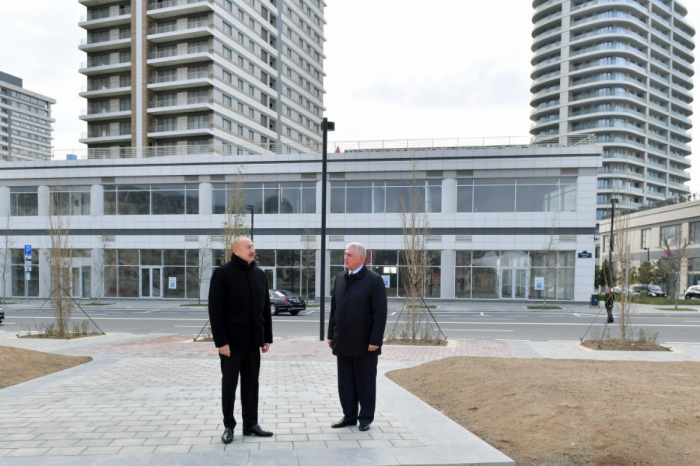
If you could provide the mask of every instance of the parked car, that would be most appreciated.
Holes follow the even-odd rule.
[[[304,299],[287,290],[270,290],[270,307],[272,315],[278,315],[279,312],[288,312],[295,317],[301,310],[306,310],[306,303]]]
[[[660,287],[656,285],[633,285],[632,290],[637,293],[641,296],[660,297],[666,297],[666,295]]]
[[[1,324],[4,320],[4,316],[5,318],[4,312],[2,308],[0,308],[0,322]]]
[[[629,296],[639,296],[639,293],[635,291],[632,287],[628,287],[626,290],[626,295]],[[621,287],[617,286],[612,288],[613,293],[616,295],[621,295],[622,291]]]
[[[691,299],[700,299],[700,287],[699,285],[695,285],[688,288],[685,293],[685,298],[686,300]]]

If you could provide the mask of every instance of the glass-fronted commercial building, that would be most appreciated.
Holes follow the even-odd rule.
[[[46,258],[49,218],[66,220],[73,249],[69,273],[72,293],[81,298],[206,299],[212,269],[224,263],[222,225],[227,217],[227,206],[236,195],[246,223],[254,219],[253,233],[259,264],[265,271],[273,289],[288,289],[314,300],[320,290],[321,158],[319,154],[250,153],[230,156],[229,152],[160,157],[2,162],[0,198],[0,245],[8,244],[6,284],[9,295],[23,296],[25,292],[23,245],[32,244],[33,252],[28,295],[48,297],[51,280]],[[384,277],[389,298],[402,298],[407,267],[404,255],[406,212],[414,212],[420,224],[424,256],[425,296],[430,299],[526,299],[587,300],[593,287],[594,261],[588,257],[594,249],[596,173],[602,161],[598,145],[549,144],[541,146],[454,147],[421,149],[350,150],[330,155],[327,190],[327,283],[343,269],[343,251],[347,243],[358,240],[368,248],[366,265]]]

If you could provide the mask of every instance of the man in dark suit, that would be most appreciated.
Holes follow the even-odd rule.
[[[339,396],[344,416],[339,422],[331,425],[334,429],[360,423],[360,431],[367,431],[374,418],[376,399],[376,385],[377,367],[387,316],[387,297],[384,282],[380,276],[364,267],[366,251],[361,243],[350,243],[346,248],[344,258],[346,271],[336,276],[332,292],[330,319],[328,331],[328,343],[337,359]]]
[[[271,313],[267,278],[263,270],[256,266],[254,245],[249,238],[240,236],[233,240],[233,254],[230,262],[216,269],[212,276],[209,294],[209,313],[214,341],[219,351],[222,375],[222,402],[224,431],[221,442],[228,444],[233,440],[233,430],[236,425],[236,421],[233,415],[236,388],[238,383],[239,373],[241,380],[241,399],[243,423],[243,435],[254,435],[264,437],[272,436],[271,432],[264,431],[258,424],[258,410],[259,376],[261,356],[260,347],[265,354],[269,349],[272,339]]]

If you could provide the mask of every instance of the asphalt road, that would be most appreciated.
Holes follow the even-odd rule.
[[[587,332],[601,332],[605,324],[605,310],[598,315],[596,310],[581,311],[571,310],[547,311],[485,308],[481,310],[477,309],[432,310],[433,316],[448,339],[546,341],[559,340],[577,340]],[[106,333],[142,333],[196,335],[208,321],[206,307],[173,307],[160,309],[152,307],[119,307],[119,302],[109,306],[91,307],[87,312],[91,319]],[[631,326],[653,333],[658,332],[658,342],[663,343],[700,343],[700,314],[695,312],[659,316],[642,314],[633,316]],[[319,308],[310,308],[296,316],[281,314],[273,317],[273,332],[275,336],[319,337]],[[0,330],[15,332],[32,329],[52,321],[51,311],[47,309],[39,310],[35,307],[5,306],[6,319]],[[389,326],[399,318],[400,309],[389,311]],[[76,309],[73,314],[73,320],[79,322],[86,319],[81,311]]]

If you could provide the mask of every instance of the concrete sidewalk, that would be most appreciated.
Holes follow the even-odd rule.
[[[382,465],[456,464],[513,465],[513,461],[383,376],[384,372],[450,356],[530,357],[647,360],[700,361],[700,345],[686,345],[671,353],[592,352],[570,342],[452,341],[447,348],[386,346],[380,360],[377,416],[369,432],[360,432],[354,427],[333,430],[329,425],[342,416],[337,397],[335,361],[325,343],[315,339],[285,338],[277,340],[263,360],[261,373],[260,424],[276,434],[271,438],[243,437],[238,426],[233,443],[225,447],[221,442],[220,379],[218,360],[213,343],[195,343],[183,336],[113,334],[108,336],[64,341],[17,339],[11,332],[0,332],[0,346],[15,346],[65,354],[94,356],[92,363],[0,390],[0,465],[109,464],[125,465],[192,464],[304,465],[351,464]]]

